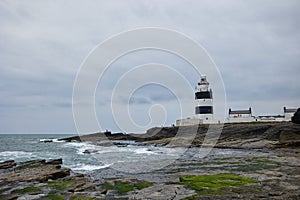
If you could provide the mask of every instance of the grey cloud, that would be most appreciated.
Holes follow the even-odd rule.
[[[129,104],[150,104],[153,102],[148,99],[149,98],[141,97],[133,97],[131,98],[130,99]]]
[[[300,31],[298,25],[300,2],[296,0],[283,1],[279,0],[257,0],[248,2],[232,0],[214,2],[209,0],[200,1],[194,0],[181,1],[177,0],[168,1],[150,0],[135,1],[131,0],[119,1],[70,1],[58,2],[30,1],[0,1],[0,94],[1,100],[0,131],[39,131],[54,130],[46,123],[52,120],[51,124],[57,130],[74,130],[71,107],[73,83],[81,63],[92,49],[98,44],[113,34],[130,29],[139,27],[152,26],[174,29],[182,32],[193,38],[206,48],[218,66],[224,81],[228,100],[227,104],[231,107],[256,106],[254,110],[258,113],[263,113],[278,109],[281,110],[282,105],[293,107],[299,106],[300,96],[299,72],[300,42]],[[96,98],[97,105],[102,108],[110,105],[110,93],[119,76],[134,65],[147,63],[152,60],[172,66],[182,72],[188,79],[192,87],[198,80],[198,75],[186,69],[190,66],[186,63],[161,52],[157,52],[161,56],[139,53],[127,57],[115,63],[108,77],[99,88]],[[149,89],[151,95],[139,94],[132,101],[133,105],[142,105],[158,101],[165,102],[174,100],[173,95],[155,94],[155,90]],[[48,119],[40,116],[40,122],[37,126],[35,116],[49,115]],[[111,121],[107,120],[107,127],[113,126]],[[169,121],[175,121],[179,116],[174,116]],[[28,119],[17,117],[31,115]],[[141,78],[147,75],[141,73]]]

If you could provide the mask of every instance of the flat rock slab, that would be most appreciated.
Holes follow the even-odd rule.
[[[156,184],[156,185],[146,188],[142,190],[133,192],[130,196],[131,199],[140,199],[159,200],[178,200],[196,194],[195,191],[187,189],[182,185],[178,185],[172,184],[168,185],[164,184]]]

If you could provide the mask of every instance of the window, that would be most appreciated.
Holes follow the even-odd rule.
[[[201,107],[196,107],[196,114],[213,114],[213,107],[211,106],[199,106]]]
[[[211,99],[212,97],[211,93],[208,91],[204,92],[196,92],[195,95],[195,99]]]

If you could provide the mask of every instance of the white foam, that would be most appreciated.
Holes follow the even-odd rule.
[[[74,147],[81,147],[85,145],[87,143],[79,142],[68,142],[64,144],[65,146]]]
[[[134,152],[138,154],[156,154],[158,153],[154,152],[147,148],[138,148],[140,149],[135,149]]]
[[[46,138],[44,139],[40,139],[39,142],[45,142],[43,143],[50,142],[54,142],[61,143],[59,142],[64,142],[66,141],[56,139],[52,139]]]
[[[74,166],[69,167],[73,170],[76,171],[76,170],[79,171],[90,171],[100,169],[109,168],[107,167],[111,166],[111,164],[101,165],[94,165],[82,164],[78,164]]]
[[[5,152],[0,152],[0,156],[9,157],[18,157],[16,158],[24,157],[28,157],[32,155],[32,154],[31,152],[17,151],[3,151]]]
[[[176,156],[178,153],[178,149],[174,149],[149,146],[151,147],[144,147],[132,145],[129,145],[125,147],[119,147],[114,145],[112,146],[102,146],[96,145],[86,142],[73,142],[69,143],[65,143],[64,145],[76,149],[76,153],[80,155],[84,155],[86,153],[83,153],[89,151],[91,155],[97,156],[102,154],[113,153],[132,153],[134,154],[143,156],[143,154],[146,155],[153,155],[153,156],[157,155]]]
[[[54,139],[53,138],[53,142],[61,143],[66,142],[64,140]]]
[[[81,143],[83,144],[82,146],[78,146],[77,153],[80,154],[85,154],[82,152],[86,152],[84,151],[88,150],[93,152],[94,151],[98,152],[99,147],[98,146],[87,143]]]
[[[120,152],[129,151],[123,148],[114,146],[106,147],[100,146],[85,142],[72,142],[70,143],[66,143],[65,146],[73,147],[77,149],[77,154],[83,155],[86,150],[88,150],[92,152],[95,151],[93,154],[100,154],[104,153],[117,152],[122,151]]]

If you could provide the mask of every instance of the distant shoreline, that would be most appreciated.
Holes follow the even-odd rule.
[[[227,123],[223,125],[223,129],[221,134],[215,147],[220,148],[248,148],[252,149],[267,148],[300,148],[300,125],[294,124],[290,122],[266,122],[258,123],[259,122],[252,123],[247,123]],[[59,139],[67,142],[78,141],[91,142],[96,144],[97,142],[106,140],[110,141],[119,140],[130,140],[138,142],[145,142],[158,145],[166,146],[172,141],[177,140],[174,145],[177,146],[181,146],[200,147],[202,144],[208,130],[209,126],[221,126],[217,124],[216,125],[210,124],[212,125],[187,126],[159,127],[155,127],[148,130],[143,134],[129,134],[119,133],[103,132],[95,133],[79,136],[75,136]],[[190,131],[195,130],[197,127],[197,133],[192,143],[191,144],[185,143],[185,137],[176,138],[176,134],[180,128],[181,134],[188,136]]]

